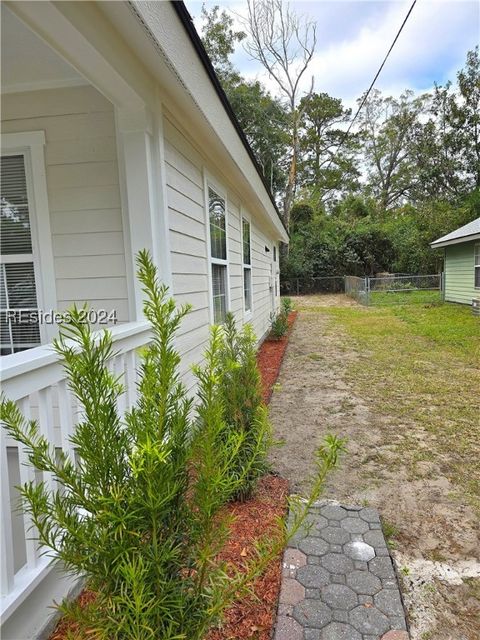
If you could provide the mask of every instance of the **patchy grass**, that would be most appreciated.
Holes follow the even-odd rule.
[[[395,537],[398,535],[398,530],[396,526],[383,518],[382,523],[382,528],[387,544],[390,549],[395,549],[396,545]]]
[[[395,445],[398,463],[408,465],[412,478],[422,478],[422,462],[434,459],[444,473],[456,486],[460,498],[480,509],[480,428],[479,424],[480,406],[480,323],[468,307],[450,304],[436,305],[431,304],[373,308],[353,307],[325,307],[317,310],[330,315],[332,322],[331,329],[337,322],[345,329],[359,351],[359,358],[349,366],[348,378],[363,397],[369,401],[377,411],[396,417],[401,424],[415,423],[417,427],[430,432],[432,445],[424,447],[417,437],[409,437],[408,429]]]

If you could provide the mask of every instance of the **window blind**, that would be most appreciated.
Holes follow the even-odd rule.
[[[36,291],[29,206],[25,165],[25,159],[22,154],[1,156],[0,167],[1,188],[0,199],[1,206],[0,210],[1,238],[0,303],[1,355],[5,355],[33,347],[40,343],[40,334],[37,314],[38,306]]]

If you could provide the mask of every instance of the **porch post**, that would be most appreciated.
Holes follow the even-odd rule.
[[[161,184],[159,178],[160,172],[158,146],[159,131],[154,116],[146,110],[132,111],[117,109],[116,114],[120,179],[122,192],[127,272],[129,278],[130,310],[133,319],[142,319],[143,294],[136,278],[136,256],[140,250],[146,249],[151,253],[154,263],[159,268],[159,276],[168,285],[170,281],[169,264],[166,258],[169,252],[164,219],[166,213],[163,199],[160,195]]]

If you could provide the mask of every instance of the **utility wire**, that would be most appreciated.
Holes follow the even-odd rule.
[[[350,124],[334,154],[326,168],[327,171],[334,159],[343,145],[355,121],[364,105],[380,74],[403,29],[411,14],[417,0],[413,0],[412,4],[401,25],[383,61],[362,100]]]

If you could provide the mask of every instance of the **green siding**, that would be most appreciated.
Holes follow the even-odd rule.
[[[467,304],[471,304],[472,298],[480,298],[480,289],[474,287],[474,247],[477,241],[472,241],[445,247],[445,301]]]

